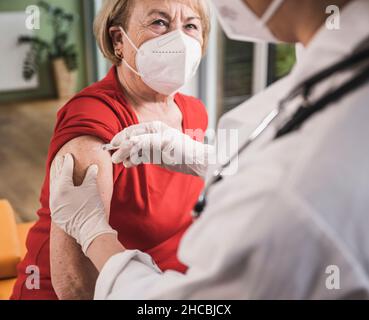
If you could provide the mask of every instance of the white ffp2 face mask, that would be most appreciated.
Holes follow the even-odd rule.
[[[182,87],[195,75],[201,61],[202,55],[202,49],[200,43],[195,39],[178,30],[171,32],[147,41],[137,48],[124,30],[120,28],[122,32],[136,52],[136,70],[127,63],[125,59],[122,59],[123,63],[133,72],[139,76],[145,84],[158,93],[169,96],[177,92]]]
[[[263,42],[276,43],[280,42],[274,36],[266,25],[284,2],[284,0],[274,0],[267,9],[260,19],[242,0],[213,0],[218,17],[223,29],[228,37],[233,40],[253,42]]]

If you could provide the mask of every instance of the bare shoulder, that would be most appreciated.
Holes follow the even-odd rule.
[[[98,178],[98,185],[102,199],[104,203],[107,213],[110,211],[110,205],[113,189],[113,167],[110,153],[101,149],[103,143],[100,139],[92,136],[80,136],[66,143],[59,151],[55,157],[62,156],[68,153],[73,155],[75,165],[73,177],[75,185],[80,185],[83,181],[88,167],[94,164],[98,165],[99,169]],[[55,158],[52,163],[52,167],[54,166]]]

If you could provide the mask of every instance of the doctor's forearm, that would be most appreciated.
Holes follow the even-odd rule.
[[[100,273],[107,261],[116,254],[121,253],[125,251],[125,249],[121,243],[117,239],[116,235],[109,234],[105,234],[96,238],[87,249],[87,256],[97,269]]]

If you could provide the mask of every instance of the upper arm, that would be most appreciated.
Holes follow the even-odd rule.
[[[113,168],[110,153],[102,150],[101,145],[108,142],[119,132],[123,129],[119,118],[114,110],[107,104],[97,99],[93,98],[84,97],[73,100],[60,110],[58,114],[58,119],[50,149],[51,159],[51,168],[54,164],[55,157],[71,153],[75,159],[74,180],[76,185],[81,184],[87,170],[90,165],[94,164],[98,165],[99,169],[97,182],[101,197],[107,214],[109,212],[111,199],[113,190]]]
[[[107,215],[110,213],[110,206],[113,190],[113,167],[110,154],[108,151],[103,151],[101,147],[103,143],[100,139],[90,136],[81,136],[66,143],[58,152],[52,163],[52,167],[54,166],[55,158],[59,156],[63,156],[68,153],[73,154],[75,165],[73,177],[75,185],[80,185],[83,181],[88,167],[94,164],[98,165],[99,169],[97,181],[100,195]]]

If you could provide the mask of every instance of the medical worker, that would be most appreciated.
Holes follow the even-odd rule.
[[[333,1],[291,0],[213,0],[224,30],[230,38],[247,41],[254,41],[302,43],[305,49],[302,57],[289,76],[273,85],[226,115],[220,120],[219,129],[238,129],[240,150],[231,162],[238,158],[238,169],[235,175],[227,175],[227,163],[213,175],[209,173],[208,190],[195,209],[200,216],[183,238],[179,250],[179,259],[190,268],[185,275],[172,271],[161,272],[149,255],[136,250],[127,250],[117,240],[116,233],[107,223],[96,186],[97,166],[90,166],[83,185],[77,188],[72,184],[73,158],[70,154],[59,160],[58,169],[51,183],[51,208],[53,221],[81,244],[85,252],[100,272],[95,293],[95,299],[316,299],[369,298],[369,150],[368,146],[369,130],[369,2],[365,0],[335,0],[334,4],[340,9],[338,28],[332,28],[327,19],[327,8]],[[176,151],[185,140],[195,152],[182,155],[185,159],[201,156],[203,162],[193,158],[190,164],[166,163],[165,168],[205,177],[211,147],[189,140],[178,131],[153,123],[127,129],[112,140],[112,145],[119,148],[113,156],[113,161],[129,167],[138,164],[131,161],[146,146],[164,153]],[[165,141],[156,139],[163,130],[167,132]],[[127,152],[127,140],[132,142]]]

